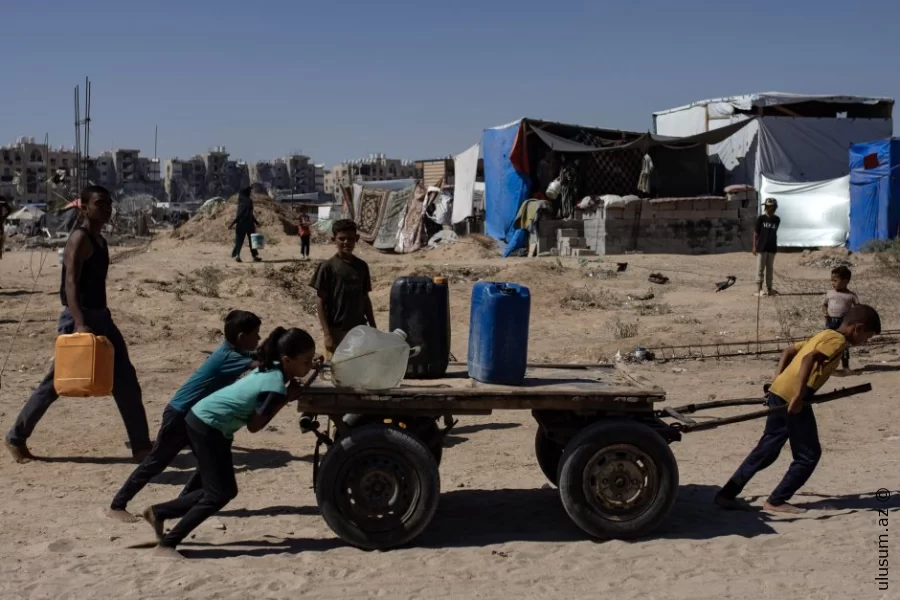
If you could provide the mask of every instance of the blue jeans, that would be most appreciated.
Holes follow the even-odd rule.
[[[106,337],[114,347],[114,377],[113,396],[121,416],[124,422],[133,453],[137,453],[151,448],[148,423],[142,400],[142,393],[135,370],[129,358],[127,347],[124,339],[112,319],[108,309],[83,309],[86,324],[96,335]],[[24,446],[40,420],[49,408],[59,397],[54,388],[54,369],[51,364],[51,368],[19,413],[14,425],[7,435],[7,441],[16,446]],[[75,324],[71,313],[66,307],[59,317],[58,334],[70,334],[74,332]]]
[[[806,483],[813,472],[821,456],[821,448],[818,436],[817,425],[812,407],[807,402],[799,414],[788,414],[785,410],[768,415],[763,434],[757,445],[740,466],[723,489],[722,494],[729,498],[735,498],[751,479],[754,475],[772,465],[777,459],[785,443],[790,440],[793,461],[784,477],[769,497],[769,502],[777,506],[785,503]],[[785,400],[770,392],[767,396],[767,407],[772,408],[786,405]]]

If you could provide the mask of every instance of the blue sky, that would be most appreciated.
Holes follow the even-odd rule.
[[[90,75],[93,83],[91,154],[114,147],[138,148],[152,156],[154,125],[159,127],[161,157],[186,156],[224,144],[236,159],[256,160],[300,150],[326,165],[377,151],[406,160],[457,154],[479,139],[482,130],[524,116],[621,129],[648,130],[652,112],[706,98],[762,91],[900,96],[896,27],[900,20],[900,1],[872,0],[859,5],[831,0],[793,0],[720,3],[690,0],[631,0],[627,2],[507,1],[407,2],[343,2],[194,0],[142,3],[84,0],[78,2],[5,0],[0,48],[6,60],[0,82],[0,144],[25,134],[40,139],[48,132],[52,145],[74,144],[72,88]]]

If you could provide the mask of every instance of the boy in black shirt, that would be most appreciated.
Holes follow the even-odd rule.
[[[773,198],[767,198],[764,205],[765,214],[759,216],[756,222],[753,241],[753,255],[757,257],[757,295],[768,296],[777,293],[773,288],[774,262],[777,249],[777,231],[780,225],[780,218],[774,214],[777,209],[777,200]],[[762,292],[763,276],[765,272],[766,291]]]
[[[138,463],[149,453],[151,446],[147,419],[142,400],[142,392],[123,337],[113,321],[107,306],[106,283],[109,261],[108,246],[101,233],[104,225],[109,222],[112,212],[112,200],[109,191],[99,186],[87,186],[81,194],[81,209],[84,219],[82,224],[70,234],[65,250],[60,291],[60,298],[63,309],[58,322],[58,334],[89,333],[106,337],[114,347],[114,377],[113,396],[125,425],[134,458]],[[6,436],[5,444],[16,462],[23,463],[34,459],[26,444],[34,429],[47,410],[59,397],[54,388],[54,371],[52,367],[20,412],[13,427]]]
[[[318,298],[317,306],[319,319],[325,339],[325,358],[329,359],[348,331],[356,326],[365,325],[376,327],[373,310],[369,294],[372,288],[368,264],[352,254],[359,239],[356,225],[352,220],[341,219],[332,224],[333,240],[337,248],[336,256],[319,264],[312,278],[310,285],[317,290]]]

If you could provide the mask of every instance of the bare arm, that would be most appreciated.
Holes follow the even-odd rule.
[[[264,399],[261,394],[261,405],[258,411],[253,413],[247,423],[247,430],[251,433],[257,433],[267,426],[276,415],[286,406],[291,397],[280,394],[269,393]]]
[[[782,373],[791,362],[794,358],[797,355],[798,351],[794,346],[783,351],[780,358],[777,371],[776,376]]]
[[[317,312],[319,320],[324,336],[326,350],[332,353],[334,349],[326,311],[326,304],[327,300],[320,293],[317,298]]]
[[[753,240],[752,252],[755,256],[758,252],[758,232],[754,231]]]
[[[84,261],[92,256],[93,249],[85,233],[79,229],[72,233],[65,249],[64,262],[66,269],[65,289],[68,308],[73,318],[76,332],[89,333],[90,329],[86,325],[84,315],[81,309],[81,300],[78,285]]]
[[[370,296],[367,293],[365,301],[365,309],[366,317],[367,321],[372,328],[377,328],[375,321],[373,307]]]

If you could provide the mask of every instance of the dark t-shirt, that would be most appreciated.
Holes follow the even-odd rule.
[[[755,228],[757,236],[757,252],[773,253],[777,251],[777,231],[780,225],[780,217],[776,216],[770,216],[763,214],[758,217]]]
[[[310,283],[324,301],[327,321],[330,327],[340,330],[349,330],[356,326],[366,324],[367,295],[371,290],[371,281],[368,265],[362,260],[354,256],[348,262],[336,255],[318,266]]]

